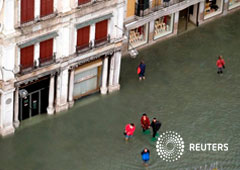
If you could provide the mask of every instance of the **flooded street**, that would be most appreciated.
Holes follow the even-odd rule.
[[[25,121],[12,137],[0,138],[0,170],[131,170],[144,169],[153,170],[184,170],[207,169],[240,170],[240,122],[240,96],[240,11],[220,19],[168,40],[150,46],[139,51],[139,55],[136,59],[122,58],[120,83],[121,90],[110,95],[103,96],[96,94],[76,102],[73,108],[56,116],[41,115]],[[147,113],[150,119],[157,117],[162,123],[160,134],[166,131],[174,131],[180,134],[185,143],[185,152],[178,161],[169,163],[161,159],[156,152],[156,142],[152,140],[151,134],[143,134],[140,125],[140,118],[143,113]],[[205,151],[194,152],[189,150],[189,143],[228,143],[228,151]],[[123,131],[126,124],[132,122],[136,124],[136,130],[134,136],[128,142],[124,141]],[[140,59],[144,59],[146,66],[146,80],[139,81],[136,72]],[[142,165],[140,153],[144,147],[150,148],[150,164],[147,168]],[[222,76],[217,74],[216,60],[218,55],[222,55],[226,63],[226,68]]]

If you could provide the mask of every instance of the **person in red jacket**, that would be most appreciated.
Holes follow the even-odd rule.
[[[221,57],[223,56],[219,56],[217,61],[216,64],[218,68],[217,74],[218,72],[218,74],[222,74],[223,72],[223,68],[225,68],[225,62],[223,58]]]
[[[129,138],[133,136],[135,130],[135,126],[132,122],[131,124],[127,124],[125,127],[125,133],[124,131],[125,139],[126,141],[130,139]]]
[[[145,114],[147,113],[144,113],[141,118],[141,125],[144,133],[147,129],[151,128],[150,127],[150,121],[147,115]]]

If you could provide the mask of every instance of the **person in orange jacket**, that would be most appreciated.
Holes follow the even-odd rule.
[[[125,139],[126,141],[130,139],[129,138],[133,136],[135,130],[135,126],[132,122],[131,124],[127,124],[125,127],[125,133],[124,131]]]
[[[217,74],[218,72],[218,74],[222,74],[223,72],[223,68],[225,68],[225,62],[223,58],[221,57],[223,56],[219,56],[217,61],[216,64],[218,68]]]

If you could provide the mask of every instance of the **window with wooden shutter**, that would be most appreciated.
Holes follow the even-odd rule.
[[[107,41],[108,25],[108,20],[106,20],[96,23],[95,38],[95,44],[101,43],[102,42]]]
[[[92,0],[78,0],[78,5],[80,5],[90,2]]]
[[[55,0],[41,0],[40,15],[41,17],[46,16],[53,13],[54,10],[52,9],[54,8],[53,5],[54,4],[53,1]]]
[[[24,23],[34,20],[34,0],[21,0],[21,23]]]
[[[88,48],[89,46],[89,42],[90,30],[90,26],[86,26],[86,27],[81,28],[77,30],[77,50],[82,50],[80,49]]]
[[[41,42],[40,43],[40,65],[49,61],[52,61],[53,57],[53,39],[51,39]]]
[[[21,57],[20,62],[21,66],[20,66],[22,71],[23,70],[30,68],[33,68],[34,64],[34,45],[32,45],[24,48],[21,48]]]

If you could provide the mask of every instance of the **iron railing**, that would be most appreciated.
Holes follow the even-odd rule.
[[[163,7],[168,7],[182,2],[186,0],[163,0],[163,4],[157,5],[162,7],[165,8]]]
[[[34,62],[30,64],[26,64],[22,65],[20,64],[19,66],[20,70],[20,74],[24,74],[30,72],[34,69],[35,69],[37,64],[35,60]]]
[[[145,1],[145,3],[143,4],[135,3],[135,15],[141,17],[143,17],[148,14],[159,10],[165,8],[169,7],[171,6],[182,2],[186,0],[163,0],[163,2],[161,3],[159,3],[159,0],[153,0],[152,3],[153,4],[148,4],[150,3]]]
[[[108,35],[102,38],[98,39],[97,38],[94,42],[94,46],[97,47],[104,45],[108,43],[110,43],[110,35]]]
[[[34,62],[30,64],[26,64],[22,65],[20,63],[19,67],[20,69],[19,74],[24,74],[28,73],[37,68],[40,67],[46,66],[52,64],[56,61],[56,56],[54,52],[53,56],[52,56],[45,58],[41,58],[37,59],[39,60],[39,64],[38,66],[36,61],[34,61]]]
[[[107,44],[111,42],[111,38],[110,35],[108,35],[104,37],[99,39],[95,39],[94,41],[94,46],[92,41],[89,42],[89,44],[85,44],[80,46],[76,46],[76,54],[77,54],[83,53],[94,48],[96,48]]]
[[[56,58],[55,52],[52,56],[44,58],[39,58],[39,65],[40,67],[44,66],[49,65],[55,62]]]
[[[76,53],[78,54],[82,52],[85,52],[91,49],[92,49],[92,41],[91,41],[87,44],[85,44],[80,46],[76,46]]]

